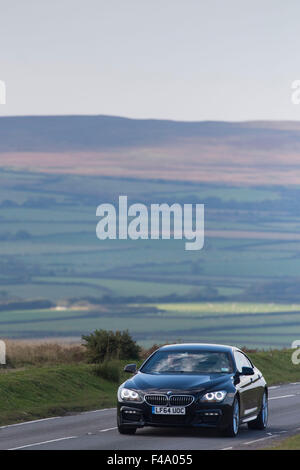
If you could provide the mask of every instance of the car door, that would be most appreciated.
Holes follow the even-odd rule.
[[[252,380],[251,381],[251,397],[252,407],[257,409],[256,410],[255,415],[257,411],[258,412],[261,406],[263,394],[265,389],[264,386],[262,378],[262,373],[256,368],[248,357],[244,354],[244,355],[252,368],[254,372],[253,376],[250,376]]]
[[[241,418],[246,418],[255,412],[256,407],[256,403],[254,399],[253,388],[253,376],[239,375],[236,381],[235,385],[239,392],[240,398],[240,414]],[[243,353],[239,351],[235,351],[234,354],[235,361],[238,373],[241,374],[242,370],[242,367],[253,367],[249,360]]]

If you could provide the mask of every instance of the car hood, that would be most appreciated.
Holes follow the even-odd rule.
[[[146,374],[139,372],[123,384],[125,387],[145,391],[173,391],[171,392],[180,391],[200,391],[231,382],[232,384],[232,375],[228,374],[220,376],[219,374],[207,375],[188,375],[182,374],[170,375],[168,374],[164,375]]]

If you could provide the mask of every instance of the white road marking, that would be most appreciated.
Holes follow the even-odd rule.
[[[297,395],[293,394],[289,394],[291,395],[286,395],[275,397],[270,397],[268,400],[280,399],[285,398],[294,397]]]
[[[272,386],[267,388],[270,390],[276,389],[281,387],[279,386]]]
[[[116,408],[106,408],[102,409],[94,410],[83,412],[80,414],[84,414],[95,413],[105,411],[112,410],[116,410]]]
[[[68,416],[56,416],[54,417],[45,418],[34,420],[21,422],[8,425],[0,426],[0,429],[4,429],[12,427],[21,426],[23,425],[34,424],[42,422],[51,420],[64,418]],[[95,410],[79,413],[79,415],[82,414],[94,413],[111,410],[116,410],[116,408],[104,408],[106,409],[101,409]],[[79,416],[77,415],[72,415],[75,416]]]
[[[232,447],[229,447],[220,449],[221,450],[231,450],[234,448]]]
[[[8,449],[9,450],[17,450],[30,447],[37,446],[49,443],[56,442],[64,440],[67,440],[77,438],[77,436],[68,436],[70,437],[65,437],[57,439],[50,440],[36,443],[29,444],[22,446],[17,447]]]
[[[62,418],[62,416],[58,416],[56,417],[52,417],[41,419],[29,421],[22,422],[20,423],[16,423],[14,424],[1,426],[0,429],[4,429],[6,428],[19,426],[31,424],[47,421],[51,420],[58,419]]]
[[[99,430],[99,432],[105,432],[110,431],[118,428],[116,427],[111,427],[113,428],[102,429],[104,430]]]
[[[257,442],[269,439],[275,437],[274,435],[270,435],[272,436],[268,436],[258,439],[244,443],[245,445],[249,445]]]

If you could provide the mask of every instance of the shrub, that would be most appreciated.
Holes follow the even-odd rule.
[[[130,335],[128,331],[116,331],[116,332],[104,330],[96,330],[89,335],[83,335],[82,338],[85,341],[84,345],[87,349],[88,360],[93,363],[100,363],[110,359],[138,359],[139,357],[140,348]]]

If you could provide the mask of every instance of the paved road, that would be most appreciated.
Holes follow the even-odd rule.
[[[270,388],[269,401],[270,410],[269,425],[266,431],[260,431],[248,430],[247,426],[243,425],[237,438],[230,438],[222,437],[215,431],[209,430],[162,428],[146,428],[138,430],[135,436],[120,435],[116,428],[116,409],[109,409],[99,410],[68,416],[52,418],[0,427],[0,449],[83,449],[134,450],[144,449],[155,450],[234,449],[251,449],[268,445],[281,437],[300,432],[300,382]]]

